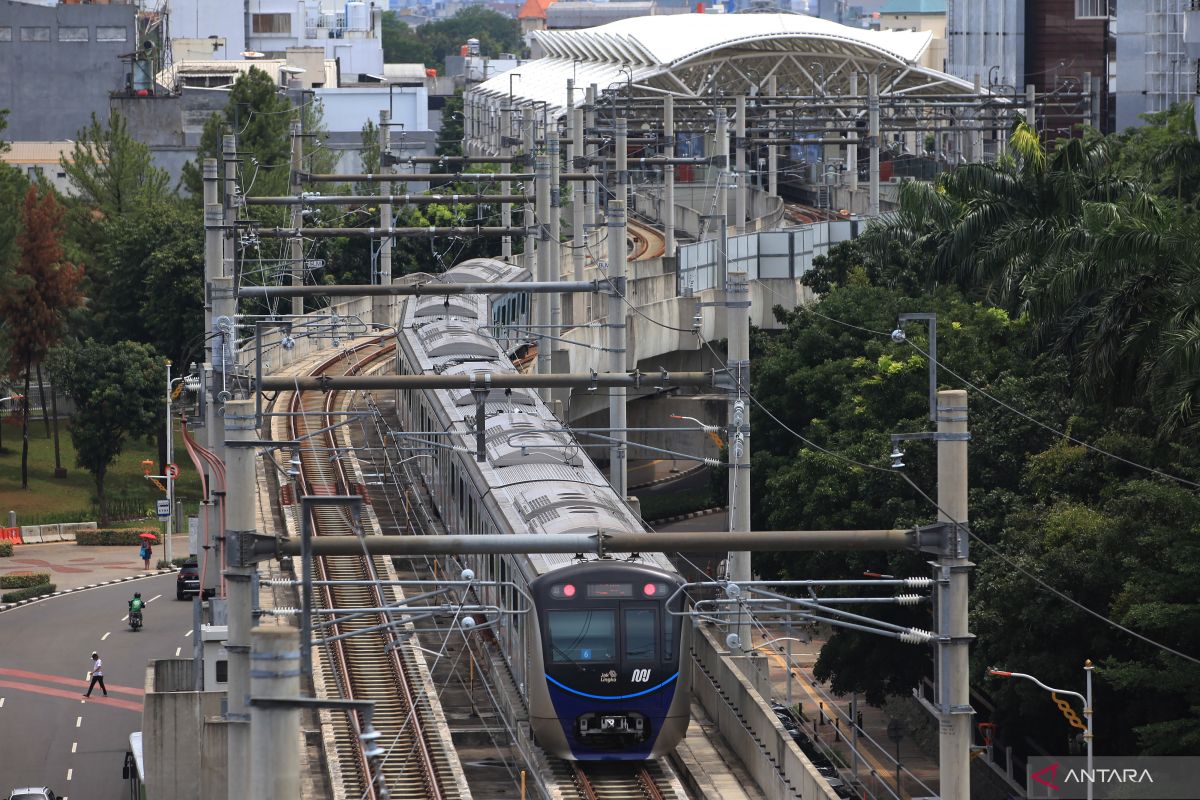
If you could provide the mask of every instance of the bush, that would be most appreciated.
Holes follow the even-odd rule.
[[[54,593],[56,589],[54,584],[46,583],[35,586],[16,590],[0,595],[0,602],[9,603],[13,603],[29,599]]]
[[[11,557],[13,554],[13,543],[10,541],[0,541],[0,557]]]
[[[158,536],[160,532],[156,529],[140,528],[129,528],[125,529],[99,529],[76,532],[76,544],[83,545],[117,546],[140,545],[142,541],[139,534],[146,533],[152,533]]]
[[[5,575],[0,575],[0,589],[19,589],[26,588],[48,583],[50,577],[49,573],[31,573],[16,573]]]

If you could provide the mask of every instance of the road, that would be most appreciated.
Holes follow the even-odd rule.
[[[175,575],[168,574],[75,592],[0,613],[0,769],[0,795],[17,786],[48,786],[68,800],[121,800],[129,795],[121,775],[130,732],[141,729],[143,688],[148,660],[191,654],[191,604],[174,600]],[[83,700],[93,649],[102,656],[109,697],[104,698],[97,685],[90,699]],[[150,601],[145,612],[145,626],[133,633],[126,623],[126,605],[134,590]]]

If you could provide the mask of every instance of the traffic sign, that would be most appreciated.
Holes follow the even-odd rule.
[[[171,514],[171,505],[169,499],[160,499],[156,501],[157,516],[162,519],[170,518]]]
[[[168,478],[175,479],[179,476],[179,468],[176,463],[172,463],[167,465],[166,470],[166,474]]]

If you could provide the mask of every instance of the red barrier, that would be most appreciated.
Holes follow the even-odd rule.
[[[13,527],[11,528],[0,528],[0,541],[10,541],[16,544],[23,544],[19,527]]]

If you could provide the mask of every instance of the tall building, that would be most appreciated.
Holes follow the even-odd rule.
[[[1116,124],[1118,129],[1141,124],[1140,114],[1165,110],[1175,103],[1191,101],[1195,93],[1195,54],[1189,55],[1185,42],[1185,18],[1194,4],[1191,0],[1121,0],[1116,9],[1116,69],[1118,77],[1116,84]]]
[[[983,86],[1008,87],[1014,90],[1024,85],[1026,72],[1025,63],[1025,0],[949,0],[947,11],[947,28],[948,50],[946,71],[965,80],[973,80],[978,75]]]
[[[1039,93],[1079,93],[1089,76],[1098,107],[1094,116],[1103,131],[1113,129],[1112,91],[1116,49],[1111,34],[1111,10],[1116,0],[949,0],[947,23],[948,53],[947,72],[971,81],[978,75],[981,84],[1005,92],[1018,93],[1031,83]],[[1061,128],[1053,114],[1045,119],[1043,127],[1050,136],[1068,134],[1064,117]],[[1187,0],[1141,0],[1145,2],[1183,2]],[[1121,0],[1123,6],[1135,0]]]

